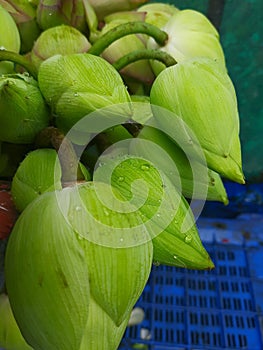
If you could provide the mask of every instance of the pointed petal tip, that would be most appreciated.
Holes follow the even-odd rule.
[[[207,270],[211,271],[212,270],[216,267],[215,266],[213,262],[209,256],[208,263],[208,265]]]
[[[222,197],[222,202],[226,207],[229,203],[229,201],[228,197]]]

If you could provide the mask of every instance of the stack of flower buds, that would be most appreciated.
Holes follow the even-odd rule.
[[[0,278],[4,268],[4,283],[0,283],[0,348],[21,350],[117,350],[128,323],[131,313],[145,286],[153,263],[192,269],[213,269],[214,265],[200,239],[195,221],[206,200],[220,201],[227,205],[228,199],[223,180],[227,179],[243,184],[245,179],[242,170],[238,107],[235,89],[229,76],[218,32],[205,15],[192,9],[182,10],[173,5],[129,0],[0,0],[0,180],[10,186],[0,192],[0,248],[5,247],[4,261],[0,261]],[[197,199],[199,212],[193,215],[191,203]]]

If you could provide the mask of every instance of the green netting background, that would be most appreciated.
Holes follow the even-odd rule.
[[[241,136],[243,159],[243,167],[246,177],[249,182],[263,182],[263,110],[262,106],[263,102],[263,0],[225,0],[223,15],[219,31],[222,45],[224,49],[229,74],[236,88],[237,95],[238,99],[241,124]],[[172,4],[176,6],[180,9],[192,9],[197,10],[207,15],[208,11],[209,0],[173,0],[169,1],[150,1],[153,2],[164,2]],[[221,0],[216,1],[220,5]]]

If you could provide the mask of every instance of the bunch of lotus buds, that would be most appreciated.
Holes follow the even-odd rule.
[[[185,10],[163,3],[144,4],[148,1],[68,0],[0,0],[0,220],[0,346],[8,350],[32,349],[43,350],[117,350],[134,308],[148,280],[153,263],[192,269],[213,269],[214,265],[200,239],[191,202],[219,201],[227,205],[228,199],[224,179],[243,183],[238,107],[235,89],[228,73],[218,32],[205,15],[192,9]]]

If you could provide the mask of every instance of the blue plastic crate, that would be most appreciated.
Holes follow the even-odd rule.
[[[242,185],[229,181],[225,181],[224,184],[228,195],[229,201],[229,205],[225,206],[225,205],[219,202],[206,202],[204,208],[202,212],[202,216],[210,217],[223,218],[235,218],[241,214],[246,213],[256,213],[263,214],[263,183],[247,183],[246,185]]]
[[[154,266],[147,284],[137,306],[142,308],[145,313],[145,319],[141,324],[127,329],[119,350],[130,350],[136,348],[146,350],[182,350],[207,349],[212,350],[229,349],[236,349],[259,350],[263,349],[262,335],[263,325],[263,247],[262,243],[263,221],[263,216],[249,214],[241,216],[234,220],[201,218],[198,222],[201,237],[215,264],[216,268],[212,271],[189,270],[166,266]]]

